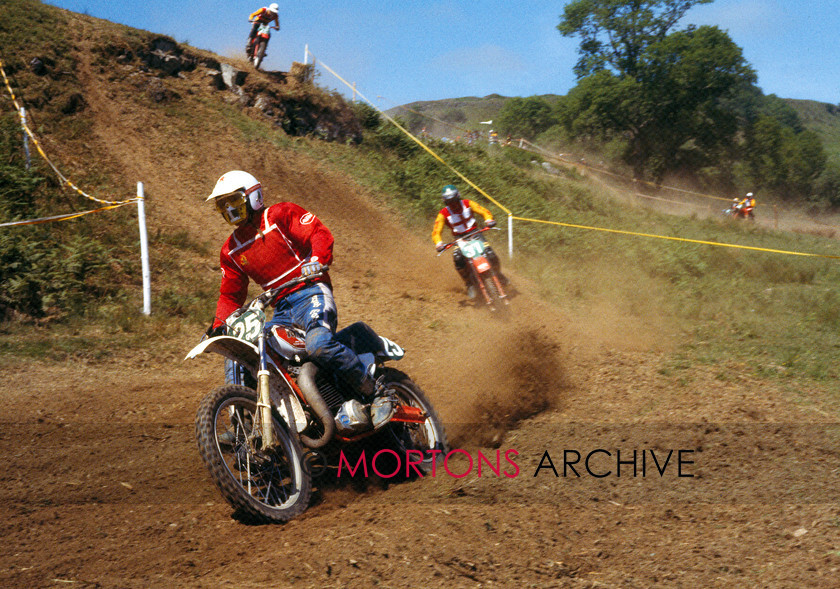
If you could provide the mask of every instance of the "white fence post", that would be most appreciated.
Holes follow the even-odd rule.
[[[27,125],[26,116],[26,112],[24,107],[20,107],[20,114],[23,133],[23,143],[25,154],[26,162],[25,167],[26,171],[30,169],[31,162],[30,155],[29,142],[29,138],[28,134],[26,130]]]
[[[509,213],[508,218],[508,248],[509,258],[512,259],[513,257],[513,215]]]
[[[143,312],[146,316],[151,314],[151,299],[150,276],[147,233],[145,216],[144,191],[142,182],[138,182],[137,187],[138,220],[140,236],[143,289],[143,297],[144,301]]]
[[[308,65],[308,58],[309,54],[308,45],[307,43],[305,46],[304,65]]]

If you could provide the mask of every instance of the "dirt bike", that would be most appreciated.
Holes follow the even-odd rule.
[[[736,202],[734,202],[731,206],[722,212],[727,216],[736,219],[743,219],[754,220],[754,216],[752,207],[743,206]]]
[[[486,252],[489,246],[481,234],[492,227],[484,227],[470,232],[445,245],[438,255],[453,247],[458,247],[466,260],[470,276],[470,284],[476,291],[481,293],[482,297],[489,309],[493,311],[502,310],[508,305],[509,301],[501,280],[499,276],[486,256]]]
[[[267,47],[271,34],[271,29],[275,28],[277,31],[277,27],[271,27],[269,23],[262,23],[259,26],[253,39],[250,40],[246,51],[248,58],[253,64],[255,69],[259,69],[265,56]]]
[[[369,406],[356,386],[343,382],[333,372],[308,360],[303,331],[291,326],[266,327],[265,309],[282,290],[319,278],[328,270],[325,265],[313,276],[296,278],[256,297],[228,318],[228,334],[205,338],[186,355],[188,360],[210,351],[235,362],[237,379],[205,395],[196,413],[195,432],[201,458],[224,497],[238,513],[256,522],[285,522],[303,513],[309,504],[315,467],[324,469],[329,455],[363,440],[407,458],[412,452],[420,475],[428,473],[448,450],[446,434],[438,414],[422,390],[406,374],[382,364],[405,356],[401,346],[377,334],[363,322],[355,323],[336,333],[336,339],[352,348],[366,365],[374,365],[378,392]]]

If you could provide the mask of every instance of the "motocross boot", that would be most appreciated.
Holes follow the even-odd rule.
[[[473,282],[469,271],[465,265],[461,267],[456,266],[456,269],[464,282],[467,290],[467,294],[469,299],[476,299],[477,291]]]
[[[375,364],[371,364],[368,368],[359,387],[359,390],[364,398],[367,399],[374,397],[377,391],[377,382],[374,373],[376,368]]]
[[[365,398],[370,400],[369,410],[372,424],[375,431],[389,422],[396,410],[397,402],[394,395],[394,391],[384,385],[384,375],[375,380],[374,373],[375,365],[371,365],[360,386],[360,391]]]

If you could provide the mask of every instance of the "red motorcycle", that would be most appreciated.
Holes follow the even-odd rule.
[[[502,281],[487,257],[486,252],[489,247],[481,234],[492,227],[485,227],[470,232],[445,245],[441,252],[457,246],[467,261],[467,266],[470,272],[470,284],[476,291],[480,292],[487,306],[493,311],[504,309],[509,303]]]
[[[186,357],[190,359],[211,351],[235,362],[235,381],[205,395],[196,414],[195,431],[200,454],[216,486],[238,513],[260,522],[285,522],[303,513],[309,505],[313,477],[323,473],[328,463],[340,465],[344,450],[358,453],[360,443],[367,442],[375,450],[405,459],[405,477],[431,473],[449,450],[444,426],[425,393],[406,374],[383,364],[403,358],[404,350],[394,342],[377,334],[364,322],[355,323],[336,333],[336,339],[354,350],[365,364],[374,365],[379,390],[372,401],[361,396],[360,391],[308,357],[303,332],[291,325],[267,328],[265,311],[279,292],[297,284],[311,282],[328,269],[325,265],[317,275],[296,278],[262,294],[228,317],[228,334],[203,339]]]
[[[262,62],[266,54],[267,47],[271,34],[271,29],[279,30],[279,27],[273,27],[268,23],[264,23],[259,26],[253,39],[250,40],[247,49],[248,58],[253,64],[255,69],[259,69]]]
[[[735,198],[731,206],[722,212],[729,217],[736,219],[743,219],[754,220],[753,207],[747,205]]]

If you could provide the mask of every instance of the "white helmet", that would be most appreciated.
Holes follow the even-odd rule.
[[[277,3],[273,3],[269,5],[268,10],[273,13],[277,14],[279,10],[279,7]]]
[[[207,197],[206,202],[213,201],[217,209],[228,223],[237,226],[247,220],[250,211],[258,211],[264,207],[261,185],[256,178],[247,172],[237,170],[228,172],[219,178],[210,196]]]
[[[753,193],[752,192],[748,192],[746,195],[747,198],[751,198],[753,197]]]

